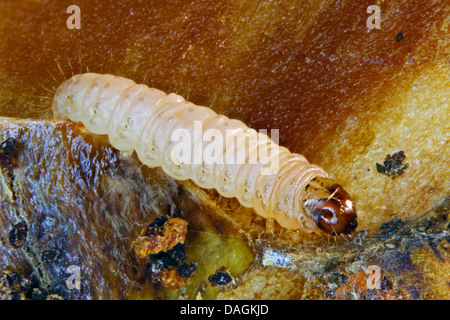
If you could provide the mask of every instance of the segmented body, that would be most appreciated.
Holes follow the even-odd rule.
[[[279,146],[265,134],[256,131],[246,126],[243,122],[217,114],[209,108],[192,104],[180,96],[173,93],[167,94],[161,91],[118,76],[88,73],[74,76],[65,82],[57,89],[54,99],[54,107],[60,117],[74,121],[81,121],[88,130],[95,134],[107,134],[111,145],[121,151],[132,153],[135,150],[141,162],[150,167],[160,167],[168,174],[178,180],[192,179],[201,188],[214,188],[225,197],[236,197],[242,206],[253,207],[256,213],[266,218],[275,218],[281,226],[291,229],[301,229],[308,232],[322,230],[332,234],[348,233],[356,227],[356,215],[345,224],[352,223],[350,227],[333,228],[330,232],[322,228],[318,220],[329,219],[330,223],[339,224],[330,216],[322,215],[322,211],[314,215],[314,209],[319,201],[325,199],[341,187],[327,177],[327,173],[321,168],[308,162],[302,155],[290,152],[287,148]],[[191,161],[182,161],[173,154],[178,143],[174,139],[174,133],[181,129],[190,134],[189,144],[192,149]],[[198,154],[206,150],[221,150],[215,157],[215,162],[199,160]],[[209,137],[199,136],[195,128],[200,124],[203,132],[210,132]],[[339,214],[345,214],[345,208],[334,208],[339,219]],[[235,155],[242,151],[242,162],[236,161]],[[235,149],[227,149],[228,142],[235,142]],[[251,161],[254,154],[258,154],[256,163]],[[342,190],[348,199],[339,199],[339,202],[349,201],[348,195]],[[226,140],[213,139],[220,135]],[[268,155],[262,162],[261,154]]]

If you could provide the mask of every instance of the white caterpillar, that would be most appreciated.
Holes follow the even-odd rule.
[[[118,76],[88,73],[74,76],[60,85],[56,92],[53,103],[57,116],[74,121],[81,121],[88,130],[95,134],[107,134],[111,145],[121,151],[132,153],[135,150],[141,162],[151,167],[160,167],[173,178],[181,180],[191,179],[199,186],[205,188],[214,188],[224,197],[236,197],[242,206],[255,208],[256,213],[266,218],[275,218],[281,226],[290,229],[301,229],[307,232],[323,232],[335,235],[348,234],[357,227],[356,212],[350,197],[336,182],[327,178],[327,174],[322,168],[308,163],[302,155],[292,153],[287,149],[278,145],[266,135],[249,128],[242,122],[217,114],[209,108],[195,105],[172,93],[168,95],[161,91]],[[214,162],[198,161],[198,153],[193,152],[191,161],[183,161],[173,156],[176,144],[173,138],[175,131],[181,129],[191,134],[189,147],[193,149],[200,146],[201,150],[213,150],[226,157],[243,150],[244,162],[236,163],[218,160],[217,154]],[[214,138],[220,134],[225,137],[226,142],[237,137],[236,150],[225,149],[227,144]],[[215,133],[208,138],[196,136],[195,125],[200,123],[205,133],[211,128]],[[267,174],[267,161],[279,164]],[[258,156],[256,164],[250,161],[255,152]],[[263,162],[260,155],[265,152],[270,155]],[[230,137],[229,132],[240,134]]]

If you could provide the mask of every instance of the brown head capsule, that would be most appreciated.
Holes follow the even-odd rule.
[[[323,178],[316,178],[311,181],[310,186],[310,196],[305,202],[305,207],[307,211],[311,216],[317,227],[325,233],[333,235],[343,235],[350,234],[357,226],[357,219],[356,210],[350,197],[346,191],[338,184],[331,179]]]

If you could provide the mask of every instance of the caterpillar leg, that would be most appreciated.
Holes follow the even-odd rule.
[[[304,201],[304,207],[308,216],[312,218],[319,229],[326,233],[334,235],[342,235],[351,233],[357,226],[357,219],[356,210],[350,197],[346,191],[338,184],[333,180],[319,176],[318,178],[312,179],[305,189],[308,194]]]

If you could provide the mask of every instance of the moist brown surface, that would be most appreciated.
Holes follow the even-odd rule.
[[[217,112],[243,121],[255,129],[280,129],[280,144],[306,156],[310,162],[323,167],[354,199],[358,215],[357,237],[363,234],[376,235],[381,225],[396,217],[408,222],[430,214],[430,210],[449,194],[450,112],[449,7],[445,1],[339,1],[270,1],[260,2],[238,1],[77,1],[81,11],[81,30],[68,30],[66,9],[73,1],[5,1],[0,2],[0,116],[5,117],[52,119],[51,100],[55,89],[64,79],[81,72],[114,73],[168,92],[176,92],[196,104],[209,106]],[[320,239],[283,230],[276,224],[257,217],[250,209],[242,208],[235,200],[218,197],[215,192],[203,191],[188,183],[182,185],[210,208],[211,212],[223,210],[230,221],[251,238],[270,245],[287,244],[299,246],[307,241],[319,241],[313,245],[325,248],[333,244],[342,245],[345,241],[326,238]],[[408,166],[395,180],[377,171],[376,163],[402,150]],[[267,291],[253,297],[304,297],[314,285],[303,278],[304,274],[296,278],[302,291]],[[449,262],[431,262],[429,253],[414,251],[412,262],[444,275]],[[369,30],[366,25],[367,7],[375,4],[381,8],[381,29]],[[259,273],[277,275],[277,270],[257,267],[248,283],[263,283],[270,287],[269,278],[259,279]],[[99,161],[103,153],[94,143],[90,160]],[[346,272],[358,278],[361,270],[347,264]],[[4,222],[8,233],[21,219]],[[157,179],[152,187],[163,191],[167,184]],[[219,235],[223,224],[220,219],[212,224]],[[24,133],[33,123],[21,122]],[[4,123],[3,142],[7,137],[8,125]],[[212,266],[204,273],[213,272],[220,266]],[[17,269],[25,274],[28,269],[20,265]],[[73,165],[81,159],[74,152]],[[3,197],[11,197],[8,186]],[[180,200],[177,204],[182,207],[187,204]],[[58,132],[51,129],[48,137]]]
[[[2,46],[0,56],[4,81],[14,93],[9,102],[3,103],[4,115],[41,116],[41,105],[35,107],[14,105],[14,99],[27,94],[30,102],[40,104],[37,95],[52,96],[41,87],[52,89],[60,83],[64,76],[86,71],[119,74],[167,91],[176,91],[198,104],[204,104],[257,128],[279,128],[281,143],[307,155],[310,160],[320,160],[315,154],[329,144],[330,138],[339,134],[340,125],[352,114],[365,114],[366,121],[375,115],[387,93],[403,91],[411,86],[414,78],[431,63],[448,63],[448,50],[445,46],[448,9],[444,1],[407,3],[399,1],[379,3],[382,15],[381,29],[368,30],[366,8],[373,3],[369,1],[336,3],[332,1],[306,2],[273,1],[265,2],[229,1],[149,1],[145,2],[129,1],[102,2],[80,1],[82,24],[80,30],[69,30],[66,26],[68,1],[3,1],[0,6]],[[401,41],[395,40],[398,33],[404,34]]]

